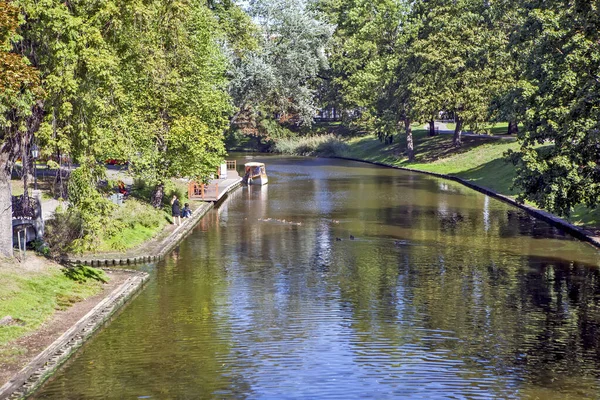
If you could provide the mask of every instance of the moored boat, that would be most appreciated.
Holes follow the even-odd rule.
[[[269,182],[268,180],[264,163],[256,162],[250,162],[245,164],[245,176],[244,174],[243,182],[249,185],[263,185]]]

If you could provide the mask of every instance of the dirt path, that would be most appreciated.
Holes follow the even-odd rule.
[[[0,387],[7,382],[41,352],[58,338],[106,297],[111,294],[113,290],[123,283],[131,274],[126,272],[114,271],[107,271],[106,273],[110,278],[109,282],[103,285],[103,290],[98,294],[80,302],[76,303],[68,309],[63,311],[57,311],[50,320],[46,322],[37,330],[4,346],[14,349],[18,353],[7,360],[0,359]]]

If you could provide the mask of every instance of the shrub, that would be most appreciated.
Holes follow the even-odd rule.
[[[69,252],[73,250],[74,244],[83,239],[84,235],[84,231],[83,220],[79,212],[73,209],[62,210],[62,207],[58,207],[55,212],[53,218],[47,221],[45,228],[45,239],[50,251],[50,255],[55,258],[64,256]]]
[[[161,212],[148,205],[143,204],[135,199],[129,199],[124,204],[124,205],[118,208],[113,215],[113,219],[119,222],[122,228],[124,226],[134,228],[137,223],[145,227],[152,228],[160,225],[164,217]]]
[[[297,155],[325,155],[329,156],[338,155],[342,155],[347,147],[344,142],[332,135],[319,135],[317,136],[309,136],[290,138],[278,139],[275,145],[275,151],[286,154]]]
[[[168,206],[168,212],[170,212],[170,203],[173,195],[176,195],[179,200],[181,207],[183,207],[183,204],[188,201],[187,195],[188,195],[187,191],[187,187],[184,185],[179,185],[169,180],[165,185],[163,200],[163,204]]]
[[[330,137],[329,139],[323,142],[318,145],[316,151],[316,155],[329,156],[343,156],[348,153],[349,147],[346,143],[334,137]]]

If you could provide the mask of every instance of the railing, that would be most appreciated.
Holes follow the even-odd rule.
[[[212,199],[212,198],[217,199],[219,194],[219,187],[218,183],[210,185],[198,184],[194,182],[190,182],[188,186],[188,199],[197,199],[199,198],[203,200],[207,198]]]
[[[29,197],[29,207],[23,207],[23,196],[12,196],[12,218],[21,219],[34,219],[38,216],[39,212],[39,206],[35,198]]]

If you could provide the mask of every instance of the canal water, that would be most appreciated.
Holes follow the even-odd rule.
[[[508,205],[454,183],[417,174],[340,160],[300,158],[258,157],[252,160],[266,162],[270,181],[267,186],[240,189],[201,221],[192,234],[165,261],[144,268],[153,276],[145,289],[35,396],[41,399],[206,399],[237,398],[261,399],[524,398],[557,399],[598,398],[600,391],[600,298],[599,253],[593,248]]]

